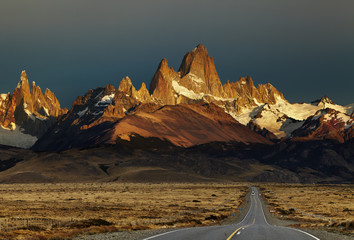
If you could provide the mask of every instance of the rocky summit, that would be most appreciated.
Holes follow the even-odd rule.
[[[62,109],[59,102],[54,93],[47,88],[43,96],[42,89],[33,82],[31,88],[30,88],[26,72],[22,70],[20,81],[12,94],[2,94],[0,101],[0,124],[1,128],[0,139],[0,144],[9,145],[20,147],[30,147],[36,139],[42,136],[56,121],[58,117],[66,113],[67,109]]]
[[[246,108],[257,106],[258,103],[267,103],[271,104],[275,103],[277,98],[285,100],[283,94],[270,84],[261,84],[256,88],[251,77],[243,77],[238,81],[231,83],[228,80],[223,86],[216,70],[213,58],[210,57],[206,49],[203,45],[198,45],[193,51],[186,53],[181,64],[178,73],[173,68],[169,67],[166,59],[162,60],[150,84],[150,92],[155,99],[163,104],[171,104],[205,102],[212,102],[223,108],[229,113],[236,115]]]

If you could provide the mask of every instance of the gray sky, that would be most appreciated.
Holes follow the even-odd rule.
[[[63,106],[70,108],[72,102],[77,96],[85,94],[88,89],[103,86],[109,83],[117,86],[123,77],[129,76],[138,89],[143,81],[148,85],[161,59],[166,56],[170,66],[177,70],[185,53],[200,43],[204,44],[215,61],[218,73],[223,83],[227,80],[234,81],[245,75],[251,75],[256,84],[270,82],[292,102],[311,101],[326,95],[339,104],[354,103],[354,0],[298,0],[294,1],[274,0],[177,0],[105,1],[79,0],[22,0],[0,0],[0,93],[12,92],[19,80],[21,70],[26,69],[30,81],[35,81],[42,89],[49,88],[55,93]]]

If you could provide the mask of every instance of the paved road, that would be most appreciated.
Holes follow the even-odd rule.
[[[251,204],[248,212],[244,219],[240,223],[223,226],[201,227],[181,229],[161,234],[144,239],[146,240],[200,240],[238,240],[236,239],[245,240],[318,240],[320,239],[318,238],[298,229],[274,226],[270,225],[265,218],[257,188],[252,187],[251,191],[255,193],[250,195]]]

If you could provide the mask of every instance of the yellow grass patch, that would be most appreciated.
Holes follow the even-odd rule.
[[[261,187],[263,193],[271,209],[275,211],[276,215],[281,218],[299,221],[303,227],[322,228],[329,230],[338,231],[345,233],[354,234],[354,185],[267,185]]]
[[[79,234],[86,233],[92,234],[100,232],[119,231],[142,229],[152,229],[164,227],[177,227],[215,224],[226,218],[237,211],[248,190],[246,186],[238,184],[207,183],[195,184],[144,184],[110,183],[85,183],[73,184],[11,184],[0,185],[0,237],[7,237],[11,239],[20,239],[24,236],[32,236],[36,239],[40,239],[73,237]]]

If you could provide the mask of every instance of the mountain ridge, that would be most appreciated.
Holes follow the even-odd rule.
[[[61,109],[59,102],[50,90],[43,92],[34,82],[30,88],[26,73],[22,72],[20,81],[13,94],[1,94],[0,99],[0,139],[7,140],[0,143],[15,146],[21,138],[29,150],[0,146],[0,182],[114,181],[163,181],[167,176],[172,181],[184,180],[183,176],[190,174],[191,179],[199,179],[235,181],[316,182],[353,182],[354,165],[353,158],[354,131],[353,104],[345,106],[337,105],[326,96],[311,103],[289,103],[281,92],[269,83],[255,85],[251,77],[242,77],[234,82],[228,81],[222,84],[215,67],[214,60],[203,45],[198,45],[195,49],[185,54],[177,73],[164,57],[158,66],[148,89],[146,84],[142,83],[140,89],[135,88],[130,78],[126,76],[115,86],[108,84],[104,87],[88,90],[86,94],[75,99],[70,110]],[[130,176],[131,168],[135,173]]]
[[[188,105],[213,104],[232,117],[237,122],[260,134],[260,139],[264,136],[274,142],[289,139],[304,139],[305,132],[307,133],[306,139],[325,139],[318,134],[309,134],[311,131],[300,131],[301,128],[312,128],[316,125],[306,125],[318,112],[330,108],[345,116],[338,118],[336,122],[342,121],[343,128],[330,128],[325,131],[329,138],[342,142],[352,139],[354,106],[343,106],[337,105],[326,96],[311,103],[292,104],[287,101],[282,93],[269,83],[255,85],[251,76],[243,77],[234,82],[227,81],[222,84],[216,70],[214,60],[203,45],[199,44],[196,48],[185,54],[177,72],[169,66],[166,58],[162,59],[150,83],[149,90],[144,82],[137,91],[128,75],[122,79],[117,87],[110,85],[90,90],[83,96],[77,97],[69,111],[61,109],[59,102],[51,91],[47,89],[43,95],[41,89],[33,82],[30,90],[26,73],[21,72],[21,80],[14,92],[12,99],[15,103],[6,108],[4,102],[9,102],[7,95],[2,94],[2,99],[0,107],[4,121],[3,127],[7,127],[16,121],[25,126],[29,120],[44,118],[50,115],[53,121],[45,127],[34,127],[38,129],[33,131],[33,124],[29,127],[24,127],[26,131],[39,137],[44,136],[48,137],[47,130],[51,128],[56,129],[51,131],[52,136],[57,136],[57,133],[67,128],[78,129],[74,131],[78,133],[104,123],[115,123],[140,112],[151,114],[163,106],[187,104]],[[214,109],[214,114],[220,114],[220,110]],[[331,119],[320,118],[324,121],[332,121]],[[164,138],[163,134],[157,137]],[[337,131],[342,131],[338,136]],[[344,117],[347,121],[343,122]]]

